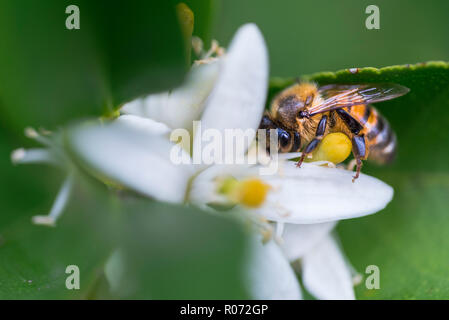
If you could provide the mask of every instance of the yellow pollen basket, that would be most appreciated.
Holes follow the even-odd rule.
[[[224,180],[220,187],[218,191],[223,194],[227,196],[228,199],[234,203],[237,203],[251,208],[255,208],[259,207],[265,202],[267,194],[271,187],[267,184],[257,178],[249,178],[242,180],[237,180],[233,177],[229,177]]]
[[[337,132],[339,133],[331,133],[325,136],[319,145],[317,149],[312,154],[312,158],[307,160],[308,162],[315,161],[328,161],[337,164],[343,162],[350,155],[352,148],[352,144],[349,138],[343,133]]]

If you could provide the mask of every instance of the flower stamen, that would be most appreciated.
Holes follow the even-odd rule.
[[[231,202],[240,204],[247,207],[252,208],[258,208],[265,202],[268,192],[272,187],[261,180],[257,178],[247,178],[242,180],[238,180],[232,177],[229,177],[224,179],[221,183],[220,187],[218,188],[218,192],[226,196]]]
[[[50,147],[54,146],[54,143],[49,139],[38,133],[35,129],[31,127],[27,127],[24,132],[25,136],[31,139],[35,140],[43,145]]]
[[[32,216],[32,222],[38,225],[55,226],[56,221],[60,216],[65,208],[68,202],[73,186],[74,175],[70,172],[62,185],[56,197],[52,207],[49,214],[44,216]]]
[[[14,164],[41,163],[51,164],[56,166],[60,165],[60,164],[55,157],[49,150],[45,149],[38,148],[28,149],[20,148],[15,150],[11,154],[11,160],[13,164]]]

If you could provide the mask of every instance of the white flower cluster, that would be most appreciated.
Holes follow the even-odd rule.
[[[353,273],[332,232],[338,220],[358,217],[376,212],[384,208],[393,197],[392,188],[375,178],[362,174],[356,183],[352,183],[352,172],[343,169],[326,167],[306,162],[299,170],[292,161],[281,161],[275,175],[259,175],[262,164],[216,165],[175,164],[170,159],[170,153],[176,145],[185,158],[194,156],[170,140],[170,131],[181,128],[192,131],[192,122],[200,119],[203,130],[210,128],[223,131],[227,129],[257,130],[265,107],[268,78],[268,56],[263,36],[254,24],[246,24],[238,30],[226,54],[208,64],[194,65],[183,87],[171,91],[153,95],[128,103],[122,109],[123,115],[106,125],[83,125],[69,131],[71,147],[84,165],[107,179],[146,196],[162,201],[177,203],[190,203],[203,207],[218,203],[233,203],[250,212],[278,225],[277,235],[264,244],[256,234],[251,245],[246,272],[248,289],[256,299],[301,299],[302,293],[291,263],[300,259],[303,283],[311,294],[320,299],[354,299]],[[14,155],[15,162],[31,162],[35,151],[22,150]],[[63,196],[47,220],[53,223],[63,208]],[[192,135],[193,152],[201,152],[201,148],[195,147],[201,137]],[[62,194],[66,194],[69,188],[64,184]],[[36,222],[46,221],[41,217]]]

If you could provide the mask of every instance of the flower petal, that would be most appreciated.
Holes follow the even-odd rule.
[[[282,237],[283,241],[281,247],[283,251],[289,260],[293,261],[300,258],[320,241],[329,234],[336,224],[336,221],[331,222],[314,224],[285,224]]]
[[[350,270],[334,238],[330,234],[324,238],[311,250],[303,257],[302,265],[303,275],[303,283],[309,292],[319,299],[328,300],[338,299],[343,300],[355,299],[353,287],[353,283]]]
[[[130,114],[148,118],[164,123],[172,129],[183,128],[190,130],[192,127],[192,122],[199,119],[205,105],[205,100],[209,95],[214,85],[219,71],[220,61],[216,61],[211,63],[193,66],[187,77],[186,81],[181,87],[177,88],[172,91],[149,95],[146,97],[129,102],[122,107],[121,111],[126,114]]]
[[[295,274],[289,263],[276,243],[273,241],[263,244],[261,240],[254,237],[251,242],[251,249],[246,272],[245,277],[248,281],[247,286],[252,298],[258,300],[270,300],[274,299],[293,300],[302,299],[301,290]]]
[[[262,35],[257,27],[253,24],[246,24],[238,30],[232,41],[228,52],[223,58],[223,63],[217,83],[208,99],[206,108],[201,119],[202,130],[213,128],[221,131],[224,137],[224,129],[251,129],[255,132],[259,125],[265,105],[267,91],[268,75],[268,58],[266,46]],[[196,136],[194,142],[197,146],[200,143],[201,136]],[[251,134],[250,141],[255,137]]]
[[[123,124],[127,126],[138,128],[145,132],[149,134],[154,134],[159,135],[157,134],[165,135],[169,135],[171,131],[169,127],[163,123],[155,121],[155,120],[138,116],[125,114],[117,118],[114,122]]]
[[[309,224],[325,222],[358,217],[374,213],[384,208],[391,200],[393,196],[393,189],[383,182],[375,178],[362,174],[353,184],[352,179],[353,172],[344,169],[323,167],[312,164],[303,163],[301,168],[297,168],[293,161],[279,162],[279,174],[262,176],[260,177],[273,187],[273,191],[269,193],[268,198],[265,205],[258,209],[258,212],[270,220],[289,223]]]
[[[76,127],[69,132],[69,146],[73,152],[89,170],[95,174],[123,185],[140,193],[163,201],[180,202],[184,199],[188,180],[193,172],[193,168],[188,165],[176,165],[170,161],[170,153],[174,147],[165,136],[151,133],[160,129],[159,124],[149,119],[141,121],[147,121],[147,127],[141,122],[134,127],[123,119],[104,126],[94,125],[81,125]]]
[[[242,164],[243,165],[226,165],[213,165],[203,170],[193,179],[189,195],[189,201],[198,204],[220,204],[229,203],[229,200],[225,197],[217,192],[217,178],[232,176],[236,178],[255,175],[257,174],[257,170],[254,166]]]

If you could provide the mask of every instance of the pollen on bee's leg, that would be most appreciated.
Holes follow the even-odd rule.
[[[313,153],[312,157],[312,161],[328,161],[337,164],[343,162],[350,154],[352,149],[352,145],[351,140],[343,133],[337,132],[335,133],[331,133],[325,136],[317,148]]]

